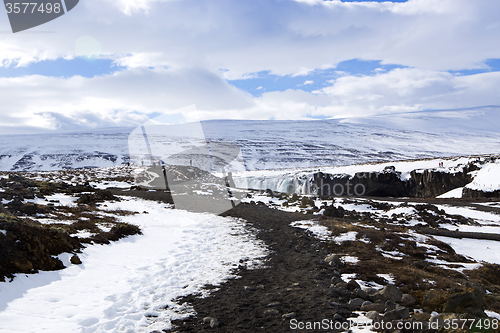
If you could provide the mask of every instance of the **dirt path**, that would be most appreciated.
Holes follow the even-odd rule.
[[[303,230],[288,226],[293,221],[307,219],[304,215],[270,209],[262,205],[241,204],[224,215],[245,218],[250,226],[258,230],[257,237],[266,243],[271,252],[267,259],[265,268],[250,270],[240,268],[238,274],[240,278],[230,280],[222,285],[218,291],[212,293],[210,297],[202,299],[194,296],[185,297],[179,302],[187,302],[193,306],[198,315],[183,321],[173,321],[177,327],[171,331],[190,332],[214,331],[219,332],[290,332],[290,321],[293,317],[301,321],[319,321],[324,318],[331,319],[337,314],[337,319],[347,318],[351,313],[347,304],[351,295],[347,290],[333,295],[330,281],[333,275],[332,268],[323,261],[328,253],[322,246],[320,242]],[[210,328],[209,324],[202,321],[204,317],[216,317],[220,325],[215,329]],[[290,317],[286,318],[287,313]]]

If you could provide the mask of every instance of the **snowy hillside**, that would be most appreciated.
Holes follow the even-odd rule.
[[[236,143],[240,148],[246,170],[256,170],[324,166],[337,166],[368,162],[399,160],[403,159],[496,153],[500,151],[500,131],[496,126],[500,121],[500,107],[486,107],[481,108],[443,111],[433,111],[369,117],[310,121],[275,121],[219,120],[202,122],[205,137],[209,140],[218,140]],[[106,167],[127,163],[129,159],[128,137],[134,128],[118,128],[83,132],[29,135],[0,135],[0,171],[44,170],[89,167]]]

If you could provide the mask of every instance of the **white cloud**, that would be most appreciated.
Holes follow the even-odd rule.
[[[151,69],[138,68],[115,73],[111,75],[88,78],[77,76],[66,78],[46,77],[37,75],[18,78],[0,78],[0,105],[1,126],[5,128],[12,127],[35,127],[41,129],[49,129],[60,128],[66,130],[85,128],[116,126],[134,126],[139,122],[147,119],[146,114],[157,113],[168,113],[186,105],[195,104],[202,110],[209,112],[216,110],[220,112],[236,109],[244,109],[253,105],[249,95],[231,86],[221,77],[203,69]]]
[[[340,61],[358,58],[434,70],[477,68],[486,58],[500,58],[500,44],[492,42],[500,33],[496,12],[500,12],[500,3],[496,0],[471,1],[467,0],[411,0],[405,3],[344,3],[339,1],[307,3],[292,1],[265,0],[249,1],[228,0],[224,1],[198,0],[168,1],[138,0],[86,0],[66,15],[37,29],[55,31],[55,34],[27,34],[4,35],[0,43],[0,62],[19,59],[24,63],[33,60],[75,55],[75,42],[83,36],[93,37],[99,44],[102,52],[115,60],[126,56],[129,64],[162,65],[185,67],[197,66],[212,70],[225,69],[233,77],[266,70],[279,74],[295,74],[335,65]],[[6,17],[0,22],[1,30],[9,30]]]
[[[17,78],[0,78],[1,128],[13,127],[72,128],[134,124],[152,112],[169,112],[185,105],[196,104],[199,113],[187,117],[216,118],[299,119],[310,115],[345,116],[430,108],[450,108],[500,104],[497,89],[500,79],[496,73],[459,77],[445,71],[484,67],[485,59],[500,58],[500,44],[494,42],[500,34],[500,26],[497,15],[500,11],[500,2],[496,0],[471,1],[467,0],[410,0],[405,3],[347,3],[336,1],[225,0],[221,1],[203,0],[168,1],[164,0],[85,0],[66,15],[34,30],[56,33],[33,33],[3,34],[0,40],[0,64],[24,65],[30,62],[62,57],[71,58],[79,54],[100,54],[129,69],[109,76],[60,78],[36,76]],[[227,79],[250,78],[263,71],[281,75],[297,75],[334,66],[339,62],[355,58],[403,65],[411,68],[374,72],[373,76],[353,76],[345,72],[328,86],[314,94],[295,89],[282,92],[265,92],[259,97],[253,97],[228,84]],[[0,31],[9,30],[6,14],[0,10]]]

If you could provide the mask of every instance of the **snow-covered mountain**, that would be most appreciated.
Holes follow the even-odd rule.
[[[496,153],[500,152],[500,106],[468,109],[418,112],[367,117],[306,121],[215,120],[201,122],[206,139],[233,142],[240,147],[244,165],[247,170],[349,165],[357,163],[387,161],[416,158]],[[27,135],[0,135],[0,171],[44,170],[90,167],[107,167],[129,162],[128,139],[134,128],[115,128],[82,132]]]

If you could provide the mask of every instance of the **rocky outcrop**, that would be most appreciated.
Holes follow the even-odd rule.
[[[357,173],[353,176],[347,175],[332,175],[319,172],[314,175],[313,184],[313,188],[318,196],[322,197],[337,196],[366,196],[389,197],[413,197],[424,198],[435,197],[454,189],[460,187],[464,186],[472,181],[470,173],[474,166],[466,166],[461,172],[454,173],[432,170],[415,170],[410,173],[411,177],[407,180],[402,180],[400,172],[395,171],[395,167],[387,167],[383,172]]]
[[[411,177],[407,183],[408,195],[406,196],[413,197],[426,198],[435,197],[445,193],[456,188],[463,187],[472,181],[472,176],[468,173],[473,169],[470,167],[465,167],[461,172],[453,173],[443,172],[431,170],[425,170],[422,172],[414,170],[410,173]]]

